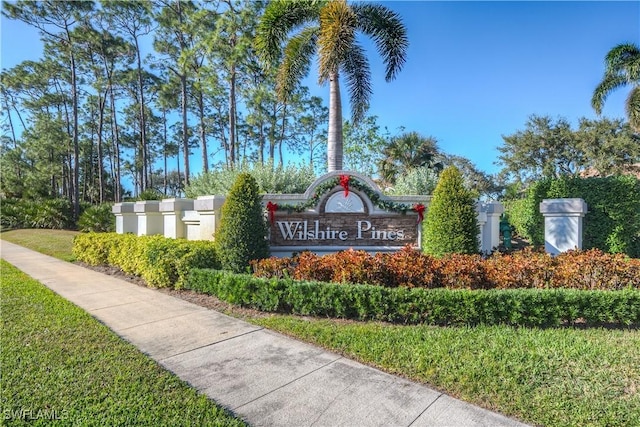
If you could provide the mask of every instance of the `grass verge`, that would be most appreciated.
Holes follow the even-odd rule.
[[[278,315],[251,319],[254,323],[321,346],[392,373],[432,385],[453,396],[534,424],[554,426],[640,426],[640,330],[624,330],[557,328],[543,329],[500,326],[454,327],[407,326],[319,319],[305,319],[293,316]]]
[[[50,256],[66,261],[73,262],[75,258],[72,253],[73,241],[74,237],[79,233],[75,231],[65,230],[29,229],[21,229],[17,230],[5,231],[0,234],[1,239],[20,245]]]
[[[243,422],[228,413],[120,338],[84,311],[62,298],[4,261],[0,261],[2,270],[1,293],[2,328],[0,336],[0,358],[2,369],[0,374],[2,419],[16,425],[38,424],[71,425],[192,425],[243,426]]]

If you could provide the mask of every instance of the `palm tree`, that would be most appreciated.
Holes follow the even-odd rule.
[[[440,172],[442,168],[442,163],[434,163],[439,151],[437,145],[437,141],[433,136],[425,137],[416,132],[407,132],[391,139],[389,143],[383,150],[384,158],[379,164],[379,168],[383,179],[388,182],[394,184],[399,175],[404,174],[415,168],[425,166]]]
[[[636,44],[627,43],[618,45],[609,51],[605,59],[605,73],[603,79],[595,90],[592,99],[592,105],[598,114],[601,114],[603,105],[607,97],[613,90],[626,85],[631,85],[632,89],[626,101],[625,107],[630,126],[637,132],[640,132],[640,49]]]
[[[393,80],[404,64],[408,42],[406,30],[398,14],[383,6],[367,3],[347,4],[346,0],[274,0],[268,4],[257,31],[256,46],[258,52],[266,64],[274,65],[281,59],[278,69],[278,96],[285,102],[295,87],[308,74],[312,59],[317,53],[319,84],[330,83],[328,138],[328,171],[341,170],[343,153],[342,114],[339,81],[340,72],[344,74],[347,80],[352,110],[352,119],[355,124],[362,119],[368,107],[371,94],[370,69],[364,50],[356,39],[357,32],[361,32],[373,39],[386,67],[386,81]],[[295,34],[290,37],[290,33],[297,30]]]

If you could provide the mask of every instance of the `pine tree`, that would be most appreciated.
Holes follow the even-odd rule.
[[[472,193],[464,187],[462,175],[454,165],[444,170],[441,175],[433,195],[423,227],[422,246],[424,252],[439,257],[451,253],[460,253],[471,254],[479,252],[477,211],[475,207],[476,203]]]
[[[223,269],[235,272],[246,272],[250,260],[266,258],[269,254],[268,243],[266,239],[267,229],[263,214],[263,210],[256,180],[249,174],[243,173],[238,176],[222,208],[221,226],[217,232],[215,238],[218,255]]]

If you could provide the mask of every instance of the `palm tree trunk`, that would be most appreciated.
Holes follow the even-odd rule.
[[[330,77],[330,86],[328,134],[328,145],[327,149],[328,167],[328,172],[342,170],[343,164],[343,147],[342,114],[338,72],[333,72]]]

